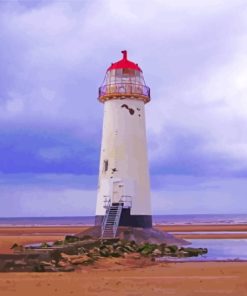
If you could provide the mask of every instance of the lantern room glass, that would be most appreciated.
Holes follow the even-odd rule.
[[[143,76],[141,72],[133,69],[124,68],[122,69],[114,69],[107,72],[105,80],[103,84],[106,85],[121,83],[125,84],[126,83],[136,84],[141,85],[145,85],[145,82]]]
[[[118,69],[112,69],[107,72],[103,83],[99,90],[99,100],[104,100],[103,97],[110,95],[114,95],[118,96],[122,94],[123,95],[131,95],[138,96],[138,95],[146,97],[148,102],[150,99],[150,89],[146,86],[144,78],[142,72],[134,69],[126,68],[120,68]]]

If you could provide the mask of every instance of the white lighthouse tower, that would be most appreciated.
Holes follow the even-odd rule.
[[[99,89],[99,101],[104,103],[104,111],[103,130],[99,170],[99,183],[98,190],[95,225],[102,225],[102,237],[115,237],[118,226],[126,226],[148,228],[152,228],[149,170],[147,156],[146,131],[145,124],[145,104],[150,101],[150,89],[146,86],[141,68],[136,64],[127,59],[127,51],[122,51],[124,57],[119,61],[112,64],[107,70],[103,84]]]

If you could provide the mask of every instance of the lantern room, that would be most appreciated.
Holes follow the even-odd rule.
[[[100,102],[104,102],[108,100],[122,98],[120,99],[128,98],[132,98],[142,100],[146,103],[150,101],[150,87],[146,86],[142,71],[140,67],[136,63],[132,62],[127,59],[127,50],[122,51],[123,57],[120,61],[114,63],[108,68],[102,85],[99,89],[99,96],[98,98]]]

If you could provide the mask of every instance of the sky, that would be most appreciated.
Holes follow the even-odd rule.
[[[111,63],[121,59],[121,50],[128,50],[129,59],[139,64],[143,71],[146,83],[151,89],[151,102],[146,105],[146,122],[151,181],[152,206],[154,214],[237,213],[247,213],[247,0],[116,0],[6,0],[0,0],[0,217],[41,216],[69,216],[94,215],[103,117],[103,105],[97,101],[98,88],[102,83],[106,70]]]

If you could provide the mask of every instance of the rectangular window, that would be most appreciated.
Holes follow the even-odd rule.
[[[104,160],[104,171],[105,173],[108,169],[108,160]]]

